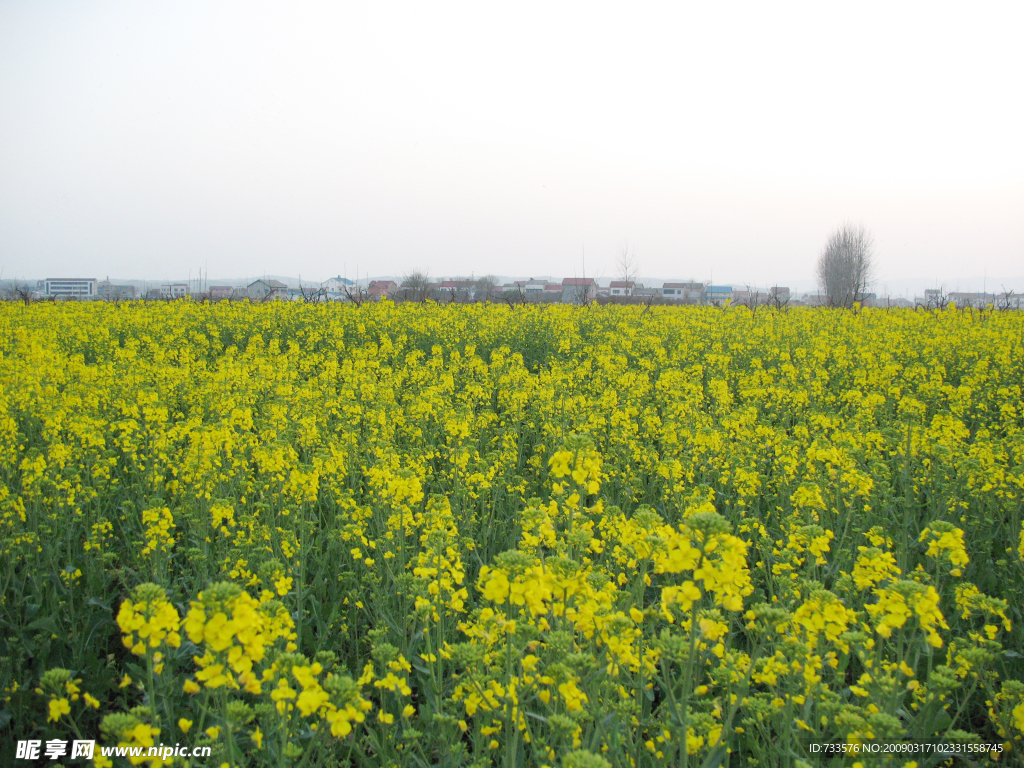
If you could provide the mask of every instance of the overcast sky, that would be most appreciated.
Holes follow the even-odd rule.
[[[952,282],[975,275],[1024,276],[1024,44],[1024,3],[999,3],[551,3],[411,3],[21,2],[0,0],[0,264],[3,278],[61,276],[168,279],[208,270],[211,277],[281,274],[308,277],[402,274],[419,267],[436,276],[462,273],[612,277],[624,242],[634,249],[644,275],[748,284],[812,278],[815,259],[829,232],[844,221],[861,222],[874,234],[881,281],[914,278]]]

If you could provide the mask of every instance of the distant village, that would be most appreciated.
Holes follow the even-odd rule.
[[[501,302],[510,304],[541,303],[587,304],[596,303],[648,304],[773,306],[782,307],[826,305],[825,297],[821,292],[797,293],[782,285],[761,289],[748,286],[718,285],[702,282],[665,282],[656,288],[633,280],[612,280],[603,286],[594,278],[526,279],[503,283],[492,277],[431,280],[419,272],[399,280],[383,279],[355,281],[339,276],[317,283],[290,284],[267,277],[237,285],[208,285],[202,280],[140,286],[127,281],[114,282],[92,278],[48,278],[31,284],[9,284],[4,292],[6,298],[27,301],[66,300],[87,301],[172,300],[247,301],[350,302],[358,304],[386,299],[394,301],[433,301],[442,303]],[[868,293],[861,298],[862,306],[891,307],[946,307],[951,301],[960,306],[1024,309],[1024,297],[1013,292],[948,292],[936,287],[911,300],[904,297],[890,298]]]

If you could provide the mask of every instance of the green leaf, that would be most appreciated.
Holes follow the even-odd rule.
[[[948,729],[952,724],[952,719],[945,710],[941,701],[937,699],[933,699],[925,704],[917,716],[909,725],[908,732],[914,738],[922,739]]]
[[[25,627],[29,630],[45,631],[51,634],[58,634],[58,627],[55,618],[52,616],[48,616],[40,619],[34,620]]]
[[[98,607],[103,609],[108,612],[112,612],[112,607],[110,601],[104,601],[98,598],[94,597],[90,597],[87,601],[87,605]]]

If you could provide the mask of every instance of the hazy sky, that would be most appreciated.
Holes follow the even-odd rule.
[[[635,249],[643,275],[761,283],[812,277],[814,261],[830,230],[846,220],[864,223],[874,235],[881,279],[1024,275],[1024,44],[1024,3],[1001,3],[532,3],[411,3],[19,2],[0,0],[0,263],[4,277],[81,276],[168,279],[207,269],[213,278],[277,273],[318,279],[336,274],[475,273],[611,276],[624,241]]]

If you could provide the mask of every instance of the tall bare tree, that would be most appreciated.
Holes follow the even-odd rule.
[[[430,296],[431,291],[434,285],[426,271],[419,270],[415,270],[406,275],[401,285],[401,290],[402,298],[414,301],[425,302]]]
[[[634,282],[639,274],[639,262],[634,248],[627,242],[621,246],[619,256],[616,262],[617,274],[618,279],[624,282]]]
[[[349,285],[345,283],[342,287],[343,292],[347,300],[360,308],[367,297],[366,290],[356,282]]]
[[[474,287],[475,301],[490,302],[499,294],[497,278],[493,275],[487,275],[476,279]]]
[[[844,224],[829,237],[818,259],[816,272],[827,306],[852,308],[854,304],[863,300],[874,277],[875,268],[872,238],[862,225]]]
[[[11,301],[20,301],[27,306],[31,303],[33,292],[27,283],[23,283],[16,280],[13,285],[7,288],[4,292],[4,299]]]

